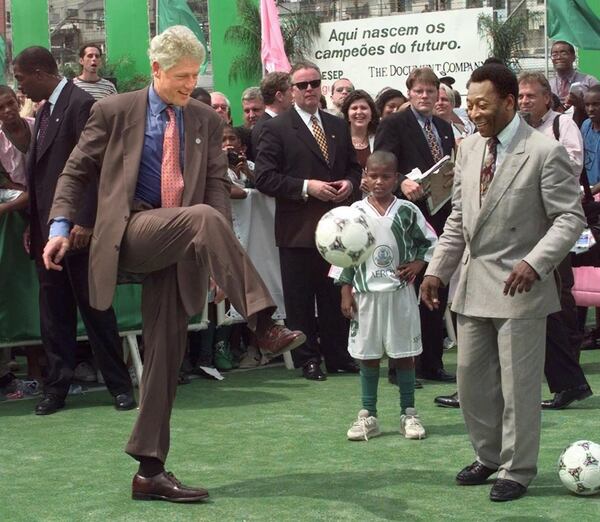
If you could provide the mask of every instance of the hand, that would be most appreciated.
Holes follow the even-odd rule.
[[[438,295],[438,290],[441,285],[441,280],[435,276],[425,275],[420,288],[421,300],[427,307],[431,311],[439,309],[439,305],[440,303]]]
[[[443,187],[447,188],[452,186],[454,181],[454,168],[450,168],[452,169],[449,169],[443,173],[444,179],[445,181]]]
[[[70,233],[69,240],[72,246],[72,250],[77,250],[81,249],[86,248],[89,244],[93,230],[93,228],[82,227],[78,225],[74,225]]]
[[[8,205],[6,204],[0,204],[0,215],[1,217],[4,213],[8,213]]]
[[[352,287],[349,285],[343,285],[341,292],[341,310],[343,315],[348,319],[353,319],[357,311],[357,307],[356,302],[352,293]]]
[[[24,231],[23,234],[23,245],[25,252],[30,256],[31,241],[30,228],[29,224]]]
[[[516,265],[506,281],[503,293],[505,295],[509,294],[514,297],[516,290],[518,293],[529,292],[534,282],[539,278],[535,271],[529,264],[522,260]]]
[[[340,180],[329,183],[331,187],[332,185],[337,191],[337,195],[332,200],[337,203],[342,202],[349,198],[352,192],[353,187],[352,183],[348,180]]]
[[[60,264],[70,247],[70,239],[60,236],[56,236],[48,240],[44,249],[42,259],[47,270],[53,270],[62,271],[63,268]]]
[[[405,179],[400,186],[402,193],[411,201],[417,201],[425,196],[425,192],[420,184],[414,181],[407,179]]]
[[[209,287],[214,296],[213,303],[218,304],[224,300],[226,299],[226,295],[222,289],[218,286],[212,277],[211,276]]]
[[[573,106],[575,109],[584,110],[585,108],[583,96],[578,96],[576,93],[570,92],[567,97],[565,104],[568,108],[569,107]]]
[[[307,193],[311,196],[322,201],[332,201],[336,197],[338,192],[337,188],[330,183],[318,180],[312,179],[308,180]]]
[[[410,283],[414,281],[418,274],[422,271],[425,266],[425,262],[421,260],[415,260],[397,267],[396,274],[402,281],[406,281]]]
[[[370,193],[372,191],[371,190],[368,179],[366,176],[361,177],[360,190],[366,193]]]

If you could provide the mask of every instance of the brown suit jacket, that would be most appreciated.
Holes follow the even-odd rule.
[[[97,217],[91,243],[89,268],[90,302],[93,307],[103,310],[111,305],[117,281],[119,250],[131,214],[143,145],[148,97],[148,88],[139,91],[103,98],[93,106],[89,120],[58,181],[50,218],[64,216],[72,221],[75,217],[80,197],[86,186],[97,178],[99,183]],[[191,98],[184,110],[185,146],[183,172],[184,182],[183,205],[208,204],[230,218],[229,182],[226,175],[227,167],[226,154],[221,150],[223,122],[211,108]],[[198,271],[195,263],[179,263],[177,272],[180,292],[187,312],[192,315],[202,308],[201,296],[206,287],[207,275]]]

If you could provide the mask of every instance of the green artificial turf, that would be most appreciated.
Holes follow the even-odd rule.
[[[399,418],[398,391],[381,374],[379,414],[383,435],[368,442],[347,442],[345,433],[360,408],[359,381],[356,375],[333,376],[323,383],[309,382],[282,367],[230,373],[223,382],[197,380],[180,388],[172,419],[172,446],[167,466],[185,483],[206,486],[211,494],[210,502],[192,505],[130,501],[130,481],[137,466],[122,451],[137,412],[116,412],[105,390],[69,397],[66,410],[43,418],[33,414],[34,400],[0,403],[0,521],[294,521],[449,520],[472,521],[600,521],[600,497],[582,498],[571,495],[560,485],[555,465],[562,448],[578,439],[600,440],[600,394],[563,411],[544,412],[539,474],[523,499],[503,504],[489,502],[489,486],[459,487],[453,484],[456,472],[474,459],[459,410],[439,409],[432,404],[436,395],[453,393],[455,385],[426,382],[424,390],[417,390],[417,406],[430,436],[422,441],[406,440],[398,434]],[[600,350],[582,352],[582,364],[593,389],[600,393]],[[445,355],[449,370],[454,370],[455,351]]]

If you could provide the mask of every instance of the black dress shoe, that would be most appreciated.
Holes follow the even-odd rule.
[[[397,386],[397,381],[396,370],[393,368],[389,368],[388,371],[388,381],[389,383]],[[420,380],[416,379],[415,380],[415,389],[421,389],[423,388],[423,384]]]
[[[137,404],[134,398],[133,391],[117,394],[114,398],[115,409],[119,411],[123,411],[130,410],[136,408]]]
[[[439,406],[449,408],[460,408],[460,405],[458,397],[458,391],[453,394],[448,396],[438,396],[434,398],[434,403]]]
[[[418,377],[423,379],[444,382],[456,382],[456,376],[453,374],[447,372],[442,368],[436,370],[430,371],[422,371],[417,374]]]
[[[310,361],[304,365],[302,369],[302,373],[303,377],[309,380],[313,380],[320,381],[326,380],[326,375],[322,371],[319,365],[315,361]]]
[[[497,479],[490,491],[490,500],[498,502],[516,500],[525,494],[527,490],[526,487],[515,481],[507,479]]]
[[[555,393],[553,399],[542,401],[541,405],[543,409],[562,409],[567,407],[575,401],[579,401],[590,397],[593,393],[589,385],[585,384],[580,386]]]
[[[56,394],[49,393],[44,395],[44,396],[36,406],[35,409],[35,415],[49,415],[54,413],[61,409],[65,406],[64,398]]]
[[[163,471],[157,475],[147,478],[137,474],[134,476],[132,484],[132,498],[135,500],[161,500],[173,502],[196,502],[204,500],[208,498],[209,494],[207,490],[203,488],[196,488],[185,486],[178,481],[172,473]]]
[[[485,466],[476,460],[475,462],[461,470],[456,477],[456,481],[458,485],[478,485],[485,484],[488,478],[497,471]]]
[[[356,374],[360,372],[360,367],[356,362],[352,361],[335,367],[326,366],[327,373],[331,374],[338,373],[349,373]]]

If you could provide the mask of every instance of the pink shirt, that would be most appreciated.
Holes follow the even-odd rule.
[[[583,165],[583,141],[581,133],[577,125],[569,115],[566,114],[559,117],[559,143],[566,149],[574,175],[579,179]],[[560,114],[550,109],[542,118],[542,122],[536,129],[552,139],[555,139],[553,128],[553,124],[554,118]]]
[[[12,182],[26,186],[26,155],[17,149],[5,135],[1,127],[0,128],[0,162],[8,174]],[[35,120],[33,118],[25,117],[30,129],[30,132],[33,134]]]

